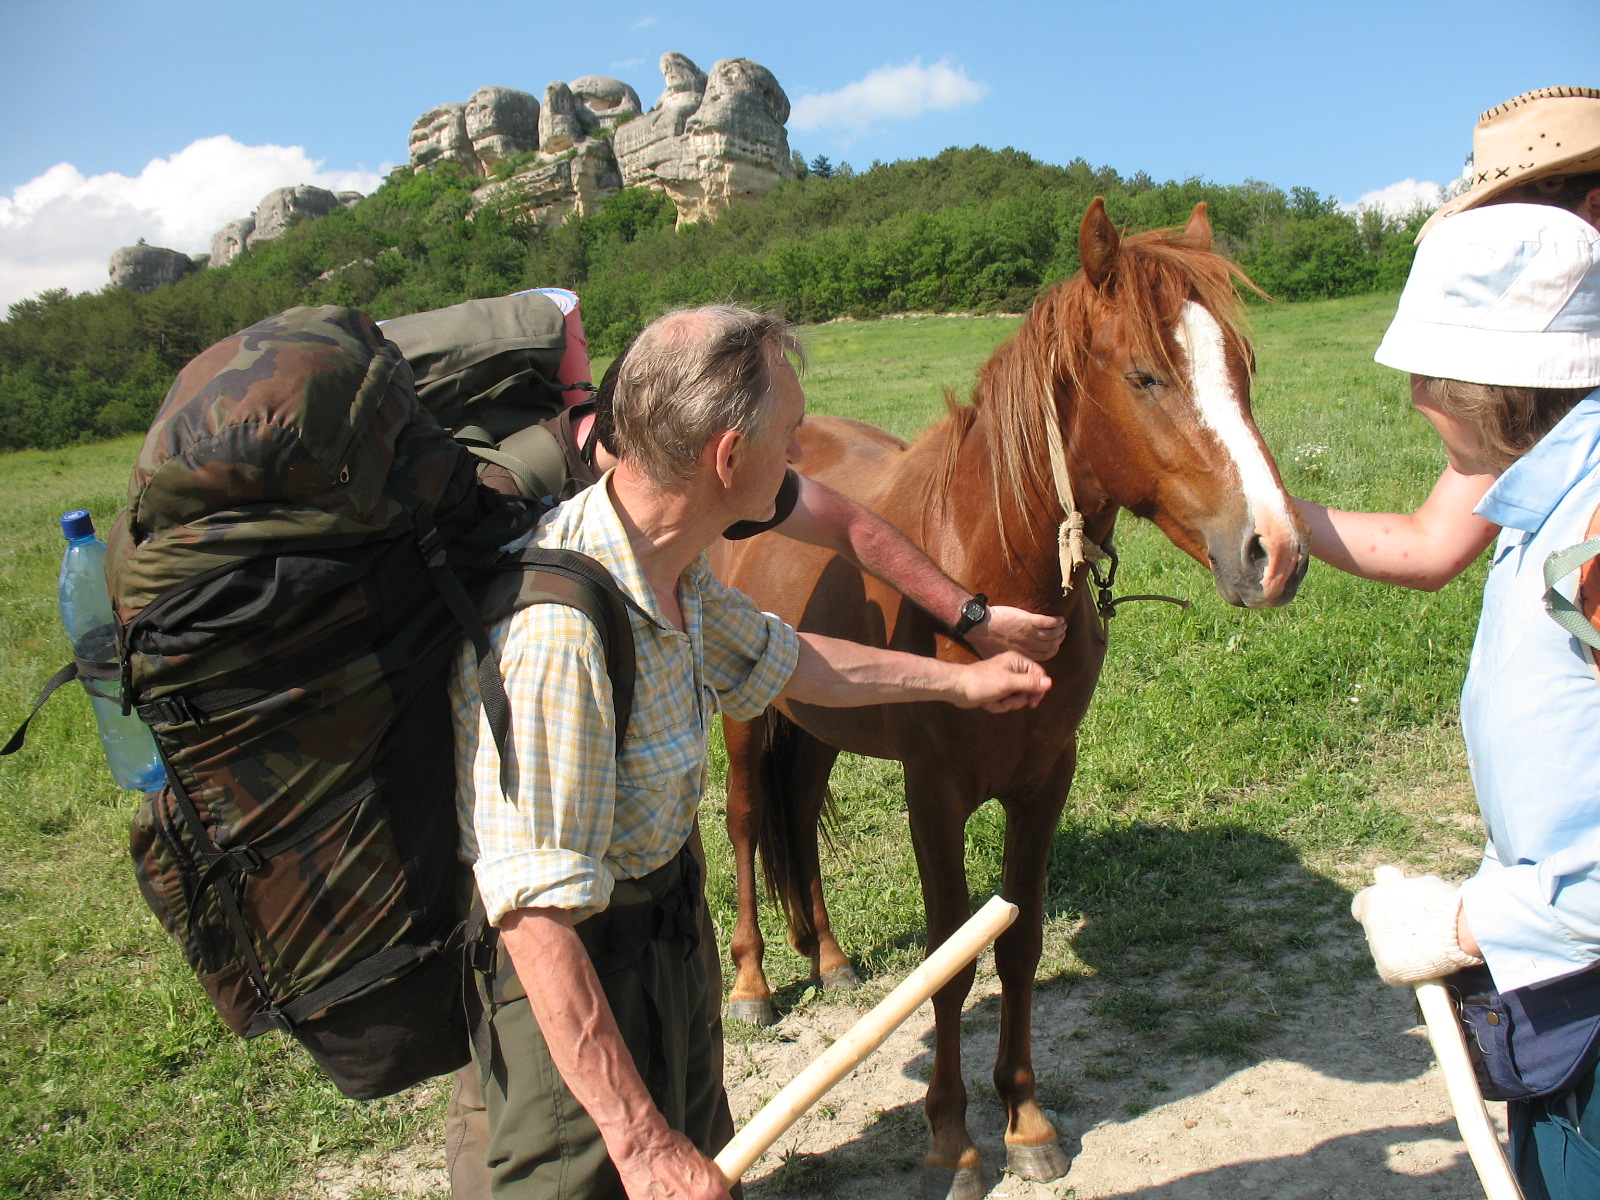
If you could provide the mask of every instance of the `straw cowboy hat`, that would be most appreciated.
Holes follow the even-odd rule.
[[[1548,87],[1526,92],[1482,113],[1474,130],[1472,165],[1469,170],[1470,188],[1435,211],[1417,235],[1418,243],[1443,218],[1486,204],[1511,189],[1538,179],[1560,174],[1579,174],[1600,170],[1600,89],[1584,87]]]

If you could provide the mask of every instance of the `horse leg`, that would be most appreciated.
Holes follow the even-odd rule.
[[[930,1140],[925,1160],[931,1194],[951,1200],[976,1200],[985,1193],[979,1153],[966,1128],[967,1095],[961,1069],[961,1012],[975,975],[975,965],[969,964],[933,995],[935,1030],[934,1065],[924,1109]],[[930,954],[971,915],[964,866],[964,827],[969,808],[956,781],[936,765],[920,769],[909,762],[906,767],[906,791],[912,836],[927,918],[927,947]]]
[[[767,800],[762,784],[762,761],[765,750],[764,717],[747,723],[724,719],[723,728],[728,760],[726,822],[736,866],[737,920],[729,948],[736,973],[727,1006],[727,1018],[755,1025],[771,1025],[777,1021],[771,989],[763,969],[764,942],[759,928],[755,854]]]
[[[822,885],[819,849],[819,831],[828,801],[828,781],[839,751],[793,726],[783,754],[771,759],[773,771],[782,772],[780,779],[769,779],[769,801],[786,806],[792,831],[790,867],[793,876],[786,888],[795,900],[790,909],[789,939],[795,951],[811,961],[812,976],[824,989],[851,990],[861,985],[850,959],[832,933]]]
[[[1042,946],[1043,896],[1051,845],[1071,781],[1073,756],[1069,753],[1065,775],[1029,795],[1008,801],[1002,888],[1005,898],[1020,907],[1017,919],[995,944],[995,962],[1002,988],[1000,1033],[993,1082],[1007,1113],[1007,1170],[1027,1180],[1050,1181],[1066,1174],[1070,1164],[1058,1140],[1059,1135],[1038,1104],[1031,1049],[1031,1022],[1035,977]]]

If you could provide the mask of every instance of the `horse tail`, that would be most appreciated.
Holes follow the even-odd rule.
[[[821,809],[814,823],[806,817],[807,802],[794,786],[803,749],[810,736],[775,709],[769,708],[762,719],[761,785],[766,799],[757,844],[770,901],[783,908],[794,945],[811,945],[817,934],[808,887],[808,863],[814,860],[818,835],[830,842],[835,803],[830,789],[824,784]]]

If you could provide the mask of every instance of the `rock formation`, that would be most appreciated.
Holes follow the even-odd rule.
[[[117,249],[111,257],[109,266],[110,284],[134,293],[147,293],[174,283],[196,267],[190,256],[175,250],[142,244]]]
[[[410,136],[410,159],[413,170],[452,161],[482,178],[491,178],[499,164],[520,158],[528,160],[514,175],[489,183],[474,194],[474,210],[486,204],[515,207],[548,224],[591,212],[622,186],[648,186],[666,193],[678,209],[680,224],[710,218],[733,203],[764,196],[779,179],[794,177],[785,128],[790,108],[787,96],[767,68],[744,59],[719,60],[708,76],[684,55],[670,51],[659,61],[666,89],[646,114],[634,89],[621,80],[597,75],[549,83],[542,106],[531,94],[494,86],[480,89],[468,102],[437,105],[417,119]]]
[[[682,54],[667,53],[660,62],[667,89],[649,112],[616,128],[613,139],[623,179],[628,186],[646,185],[666,193],[677,208],[679,224],[712,218],[733,203],[764,197],[780,179],[793,178],[793,166],[784,127],[790,112],[789,100],[769,70],[746,59],[721,59],[707,76]]]
[[[488,176],[499,163],[514,159],[538,148],[541,117],[539,102],[530,93],[513,89],[492,86],[479,89],[466,103],[464,117],[464,127],[475,161],[472,168],[480,175]]]
[[[539,118],[539,150],[541,154],[559,154],[571,149],[585,137],[585,130],[577,115],[577,103],[568,85],[564,82],[556,81],[547,86],[543,110]]]
[[[478,174],[477,158],[466,128],[466,103],[454,102],[436,106],[420,116],[414,124],[409,137],[409,152],[412,165],[417,168],[429,168],[444,162],[454,162]]]
[[[232,220],[214,234],[211,243],[211,265],[218,267],[225,266],[243,253],[249,243],[249,238],[255,228],[254,216]]]
[[[571,82],[569,86],[577,105],[576,112],[586,134],[592,134],[598,129],[613,130],[619,125],[640,115],[643,110],[638,95],[632,87],[617,79],[601,76],[584,76]]]
[[[491,183],[477,190],[473,198],[475,208],[489,205],[529,212],[540,222],[547,225],[559,224],[570,215],[588,215],[597,211],[605,199],[617,192],[624,185],[611,148],[605,141],[586,139],[576,143],[572,148],[553,157],[541,153],[539,160],[503,180]]]
[[[332,191],[308,185],[278,188],[262,199],[254,215],[254,228],[247,238],[247,245],[253,247],[260,243],[281,237],[295,217],[319,219],[344,205]]]
[[[543,105],[532,104],[538,127],[537,152],[515,174],[482,187],[474,195],[474,211],[487,204],[529,213],[546,225],[558,224],[572,214],[583,215],[596,212],[605,199],[624,186],[613,149],[604,135],[640,112],[638,95],[624,82],[601,76],[585,76],[572,86],[560,80],[548,84]]]

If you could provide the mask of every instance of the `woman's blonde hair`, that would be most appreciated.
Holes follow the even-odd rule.
[[[1594,388],[1569,388],[1518,387],[1473,383],[1448,378],[1422,377],[1422,390],[1436,408],[1471,425],[1476,430],[1479,449],[1486,461],[1501,472],[1527,452]]]

